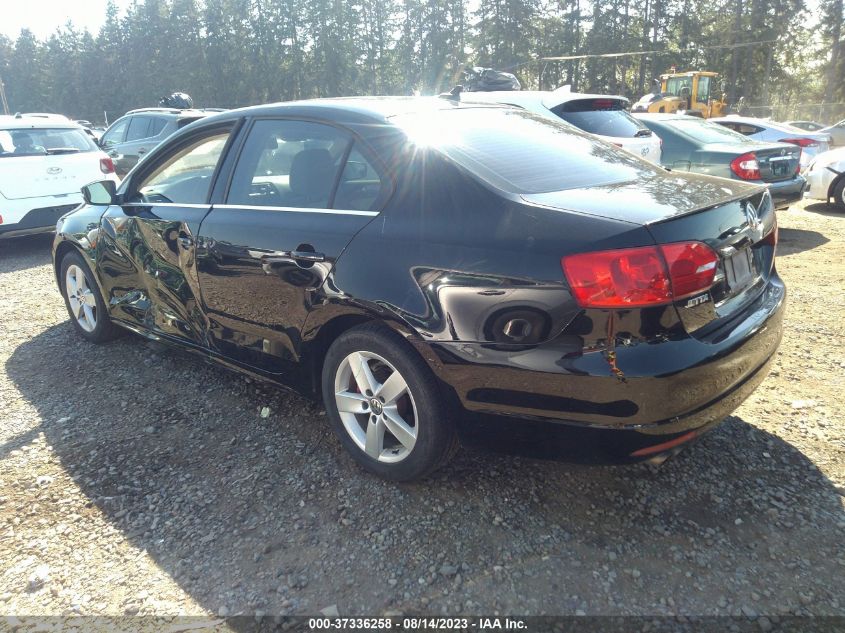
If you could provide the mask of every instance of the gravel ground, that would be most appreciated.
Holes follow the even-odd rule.
[[[314,404],[130,335],[105,346],[92,346],[74,334],[51,275],[48,236],[0,244],[0,614],[207,614],[311,614],[335,607],[341,614],[426,613],[725,615],[845,614],[845,512],[845,440],[842,306],[845,302],[845,218],[815,205],[781,214],[780,269],[790,292],[785,338],[772,376],[726,423],[664,466],[585,466],[467,450],[430,480],[409,486],[383,482],[358,470],[330,434],[324,412]]]

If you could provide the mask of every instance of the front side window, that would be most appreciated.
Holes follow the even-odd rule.
[[[202,204],[207,202],[213,174],[222,154],[230,132],[227,130],[197,139],[167,157],[154,168],[141,182],[131,200],[135,202],[161,203]]]
[[[315,208],[328,208],[337,182],[341,166],[351,139],[349,134],[327,125],[301,121],[281,120],[258,120],[249,133],[234,173],[227,203],[240,205]]]
[[[69,154],[73,153],[97,151],[96,145],[82,129],[64,128],[49,129],[37,128],[25,128],[21,129],[0,129],[0,158],[52,154]]]
[[[128,117],[117,122],[105,133],[101,139],[101,144],[105,147],[109,147],[122,142],[125,136],[130,120]]]

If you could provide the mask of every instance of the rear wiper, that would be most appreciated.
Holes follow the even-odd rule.
[[[79,148],[67,147],[60,147],[56,148],[49,148],[45,150],[48,155],[69,154],[81,152]]]
[[[652,130],[648,129],[641,129],[636,132],[634,136],[635,138],[638,137],[644,137],[651,136],[652,134]]]

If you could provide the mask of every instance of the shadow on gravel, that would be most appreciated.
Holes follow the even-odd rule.
[[[649,466],[587,466],[463,450],[451,465],[424,483],[400,485],[379,481],[356,468],[331,436],[321,409],[301,398],[253,383],[178,352],[160,350],[131,335],[103,347],[86,344],[63,323],[18,346],[5,366],[19,393],[38,409],[48,445],[93,504],[139,549],[143,549],[199,603],[214,613],[312,614],[336,604],[341,614],[379,614],[387,610],[410,612],[557,614],[563,613],[738,614],[743,606],[757,613],[837,613],[831,604],[845,605],[841,582],[843,509],[835,487],[809,459],[791,445],[735,416],[658,470]],[[123,605],[128,613],[146,613],[143,599]],[[267,419],[258,414],[264,405],[272,411]]]
[[[53,233],[14,238],[0,239],[0,273],[9,273],[47,264],[51,262],[51,247],[54,235]]]
[[[808,251],[828,243],[830,240],[819,232],[808,230],[781,227],[779,230],[777,250],[777,256],[786,256]]]
[[[815,214],[830,217],[837,217],[845,220],[845,211],[840,210],[833,206],[822,202],[817,203],[807,204],[804,208],[804,210]]]

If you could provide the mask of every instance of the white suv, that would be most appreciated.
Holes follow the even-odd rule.
[[[662,152],[662,143],[658,136],[627,112],[630,100],[621,96],[574,93],[566,86],[553,91],[517,91],[461,92],[460,99],[465,102],[498,103],[516,106],[531,112],[552,118],[561,119],[575,127],[599,137],[653,163],[660,164]]]
[[[101,151],[80,126],[68,120],[17,115],[13,116],[0,116],[0,239],[54,230],[58,218],[82,203],[81,187],[93,181],[109,179],[119,183],[111,158]]]

